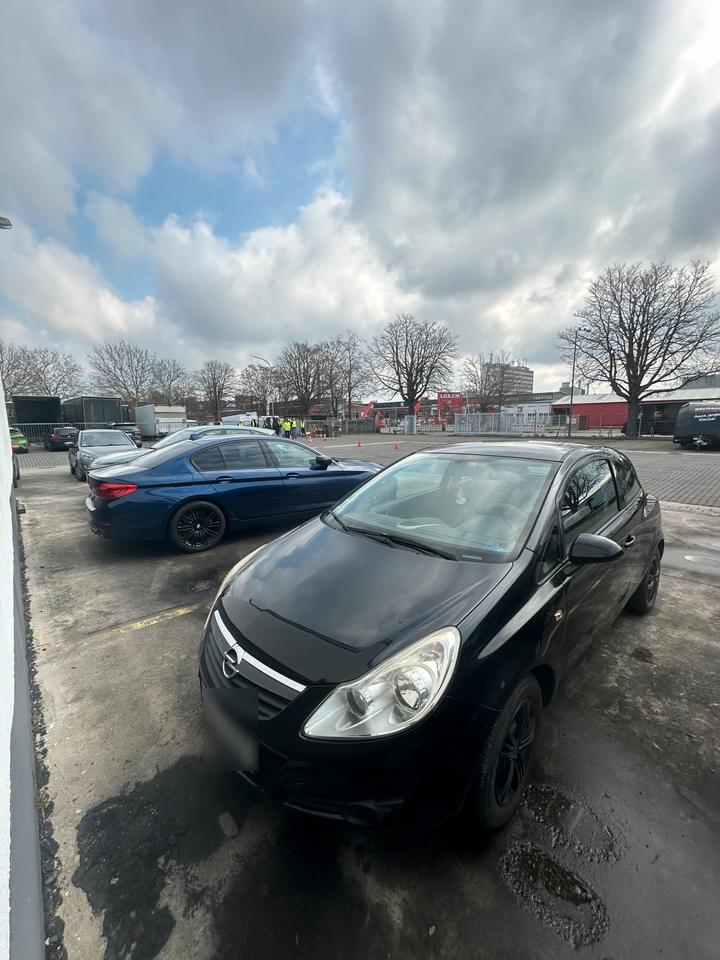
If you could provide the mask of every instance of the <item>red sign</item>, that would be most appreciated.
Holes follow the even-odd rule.
[[[448,407],[454,410],[460,410],[463,406],[463,394],[455,391],[442,391],[437,394],[438,411],[442,407]]]

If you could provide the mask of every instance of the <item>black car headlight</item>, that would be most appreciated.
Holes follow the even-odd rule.
[[[457,660],[460,647],[460,634],[456,627],[444,627],[414,643],[353,682],[340,685],[319,705],[306,721],[303,732],[308,737],[332,739],[365,738],[386,736],[402,732],[428,715],[437,704],[450,682]]]

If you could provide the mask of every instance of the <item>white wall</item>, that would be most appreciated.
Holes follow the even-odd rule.
[[[4,396],[0,384],[0,960],[5,960],[9,956],[10,862],[10,745],[14,704],[14,625],[13,592],[14,563],[11,508],[12,464],[9,433]]]

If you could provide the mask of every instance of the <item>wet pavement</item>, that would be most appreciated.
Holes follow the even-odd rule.
[[[540,760],[519,817],[492,838],[477,836],[459,821],[428,833],[371,832],[293,815],[204,762],[195,662],[203,620],[219,581],[233,561],[277,532],[267,529],[232,538],[212,552],[192,557],[151,546],[107,544],[90,534],[83,515],[84,486],[57,469],[26,473],[18,493],[28,509],[22,520],[36,677],[36,727],[43,764],[39,795],[48,888],[55,903],[49,955],[81,958],[338,958],[394,957],[554,958],[579,952],[594,958],[718,958],[720,939],[720,647],[720,510],[665,506],[666,555],[658,605],[647,619],[624,615],[569,676],[545,716]],[[370,443],[352,452],[337,441],[338,454],[386,461],[406,451]]]

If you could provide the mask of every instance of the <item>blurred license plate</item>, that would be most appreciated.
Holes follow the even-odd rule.
[[[229,769],[256,773],[258,765],[258,691],[251,688],[214,688],[206,687],[203,691],[203,702],[207,716],[217,740],[222,762]]]

